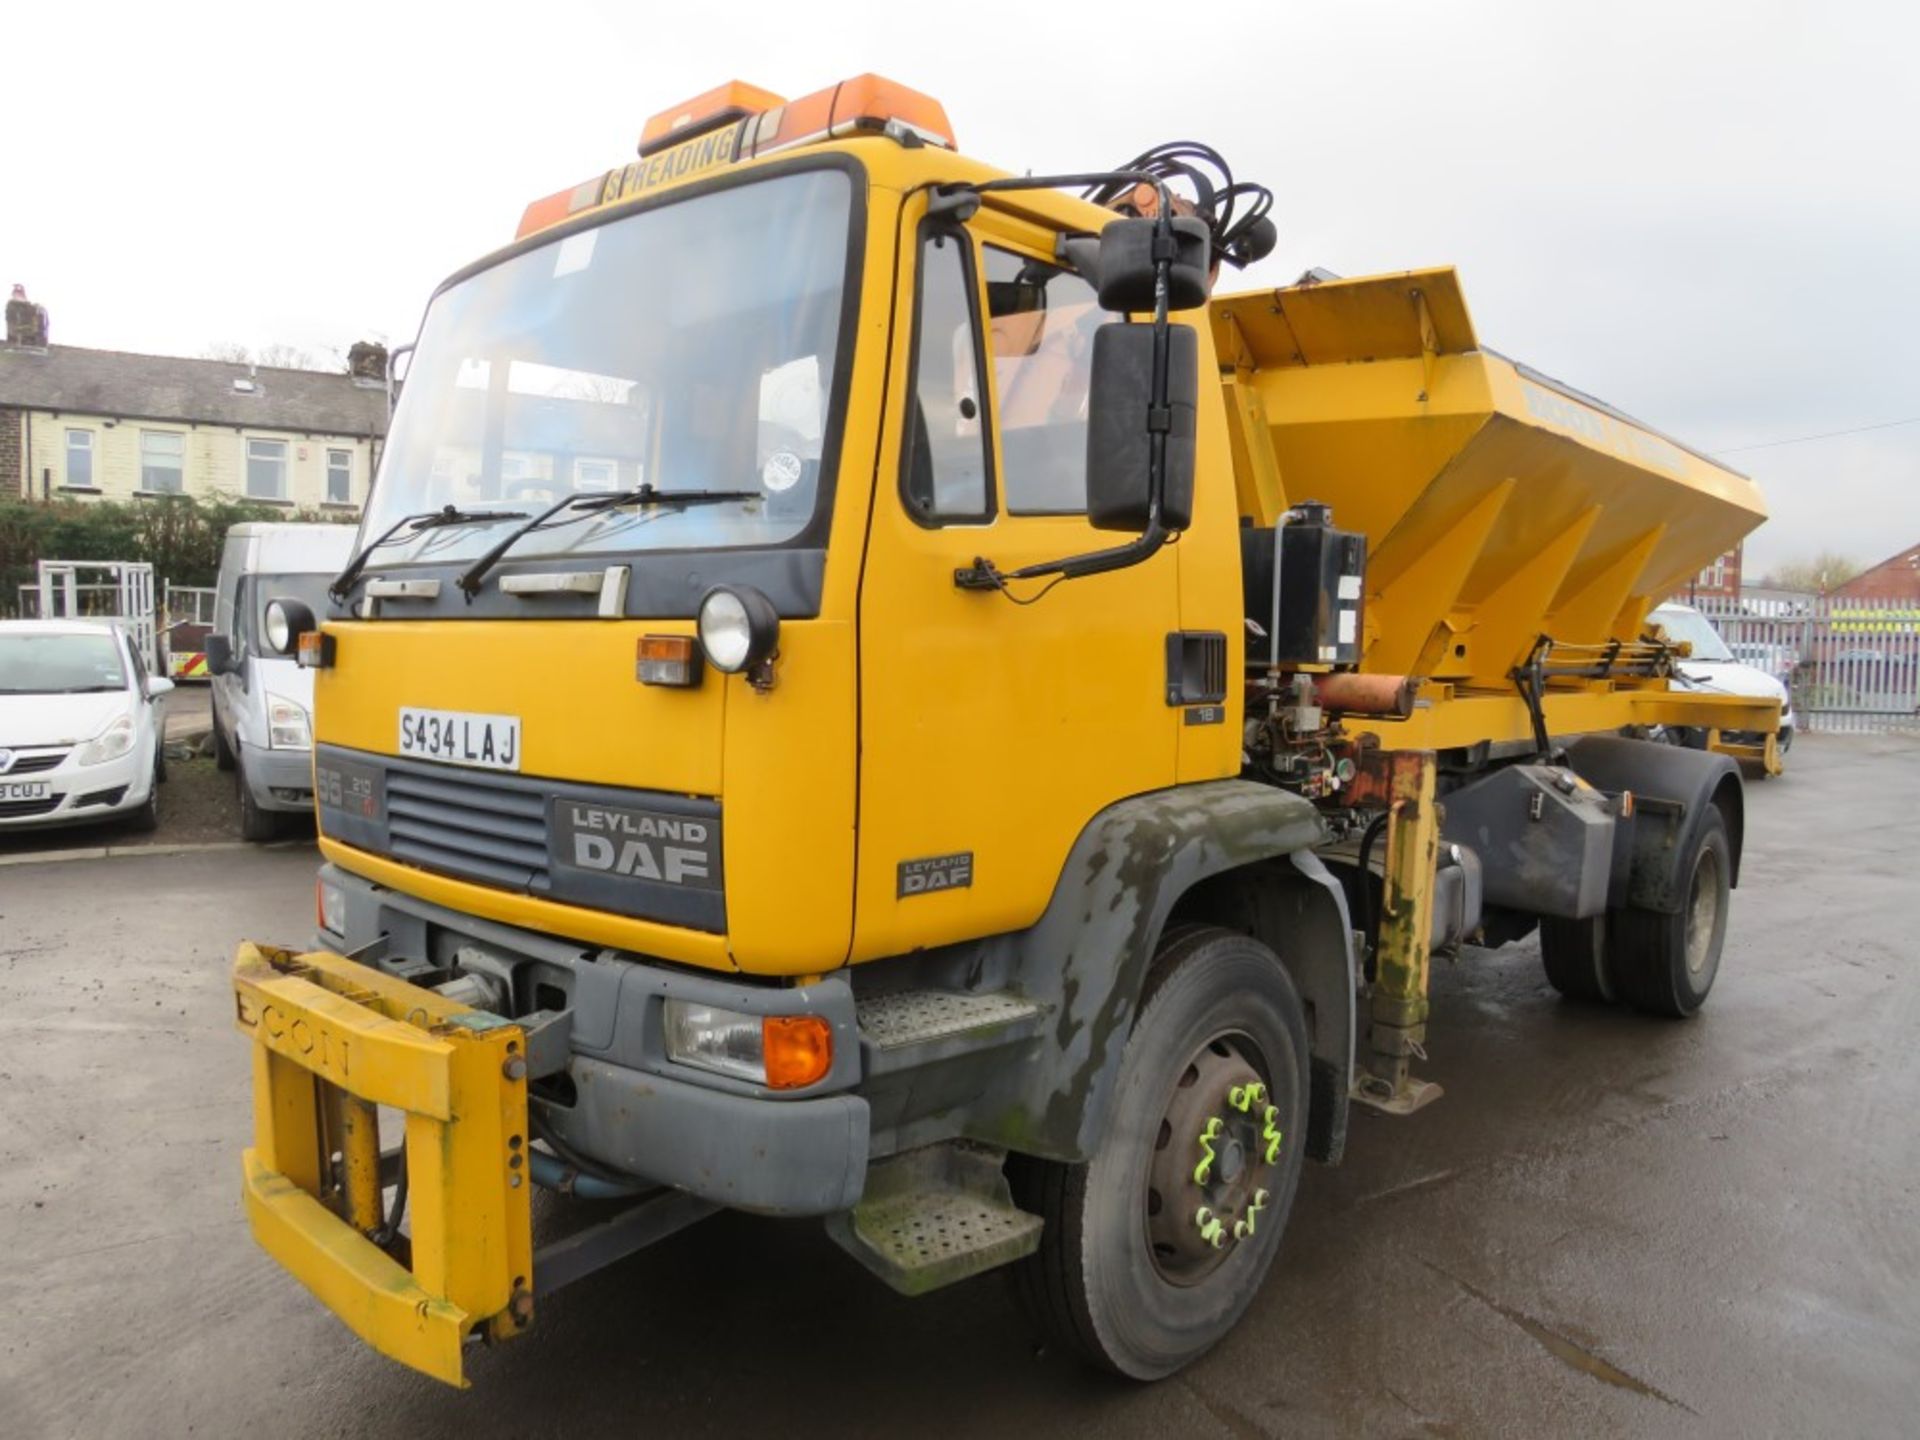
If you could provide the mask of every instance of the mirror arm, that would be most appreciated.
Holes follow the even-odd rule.
[[[1144,561],[1165,545],[1173,536],[1159,522],[1157,513],[1140,536],[1124,545],[1026,566],[1003,573],[987,557],[977,557],[973,565],[955,569],[955,586],[964,589],[990,590],[1004,588],[1004,582],[1048,577],[1077,578],[1124,568]]]
[[[985,556],[976,557],[974,565],[955,569],[954,584],[961,589],[1004,590],[1006,581],[1050,577],[1077,578],[1129,567],[1153,556],[1173,537],[1162,523],[1165,490],[1167,438],[1171,429],[1169,309],[1173,259],[1176,252],[1170,198],[1164,182],[1153,176],[1115,171],[1106,176],[1011,177],[970,187],[975,192],[998,189],[1058,188],[1067,184],[1089,184],[1112,178],[1144,180],[1155,185],[1160,197],[1154,237],[1154,336],[1149,416],[1149,503],[1147,528],[1135,539],[1123,545],[1002,572]]]

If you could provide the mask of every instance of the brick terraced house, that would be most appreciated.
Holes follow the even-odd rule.
[[[355,518],[366,497],[386,427],[385,350],[372,344],[354,346],[351,373],[257,367],[242,363],[148,355],[49,344],[45,309],[26,301],[17,286],[0,355],[0,496],[126,500],[167,495],[219,496]]]

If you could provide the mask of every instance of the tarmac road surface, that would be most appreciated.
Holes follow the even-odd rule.
[[[892,1295],[808,1224],[721,1216],[548,1300],[531,1338],[471,1356],[472,1391],[445,1390],[370,1353],[251,1245],[240,1211],[236,1165],[249,1130],[247,1045],[232,1031],[225,966],[240,937],[301,941],[311,928],[313,855],[302,849],[122,858],[0,868],[0,1434],[8,1438],[202,1435],[451,1437],[736,1434],[1046,1435],[1050,1437],[1906,1435],[1920,1412],[1920,1084],[1913,914],[1920,833],[1920,742],[1803,736],[1785,779],[1750,786],[1747,853],[1718,987],[1701,1017],[1681,1024],[1562,1004],[1545,984],[1531,943],[1438,967],[1426,1070],[1447,1096],[1410,1120],[1359,1112],[1345,1165],[1310,1168],[1273,1276],[1238,1332],[1181,1377],[1149,1388],[1109,1380],[1038,1349],[998,1276],[911,1301]]]

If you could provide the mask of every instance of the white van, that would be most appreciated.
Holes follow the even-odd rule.
[[[270,653],[261,642],[264,607],[273,598],[301,599],[320,617],[328,612],[327,586],[350,560],[357,531],[355,526],[287,523],[242,523],[227,533],[218,579],[213,631],[207,638],[207,668],[212,676],[213,736],[217,765],[236,773],[242,839],[260,841],[275,837],[283,814],[309,814],[312,808],[311,737],[312,676],[291,658]]]

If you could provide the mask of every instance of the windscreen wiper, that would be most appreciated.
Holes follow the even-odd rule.
[[[606,494],[571,494],[510,532],[480,557],[458,579],[457,584],[470,600],[478,593],[487,574],[512,547],[527,534],[612,509],[630,506],[675,506],[761,499],[762,491],[662,490],[649,483],[630,489]],[[553,517],[572,511],[559,521]]]
[[[503,511],[468,512],[459,510],[450,504],[439,510],[422,512],[403,516],[379,536],[360,550],[328,587],[328,594],[336,603],[345,605],[350,589],[358,579],[376,550],[398,539],[410,539],[425,531],[453,526],[525,518],[525,512]],[[398,534],[404,527],[411,527],[405,537]]]

